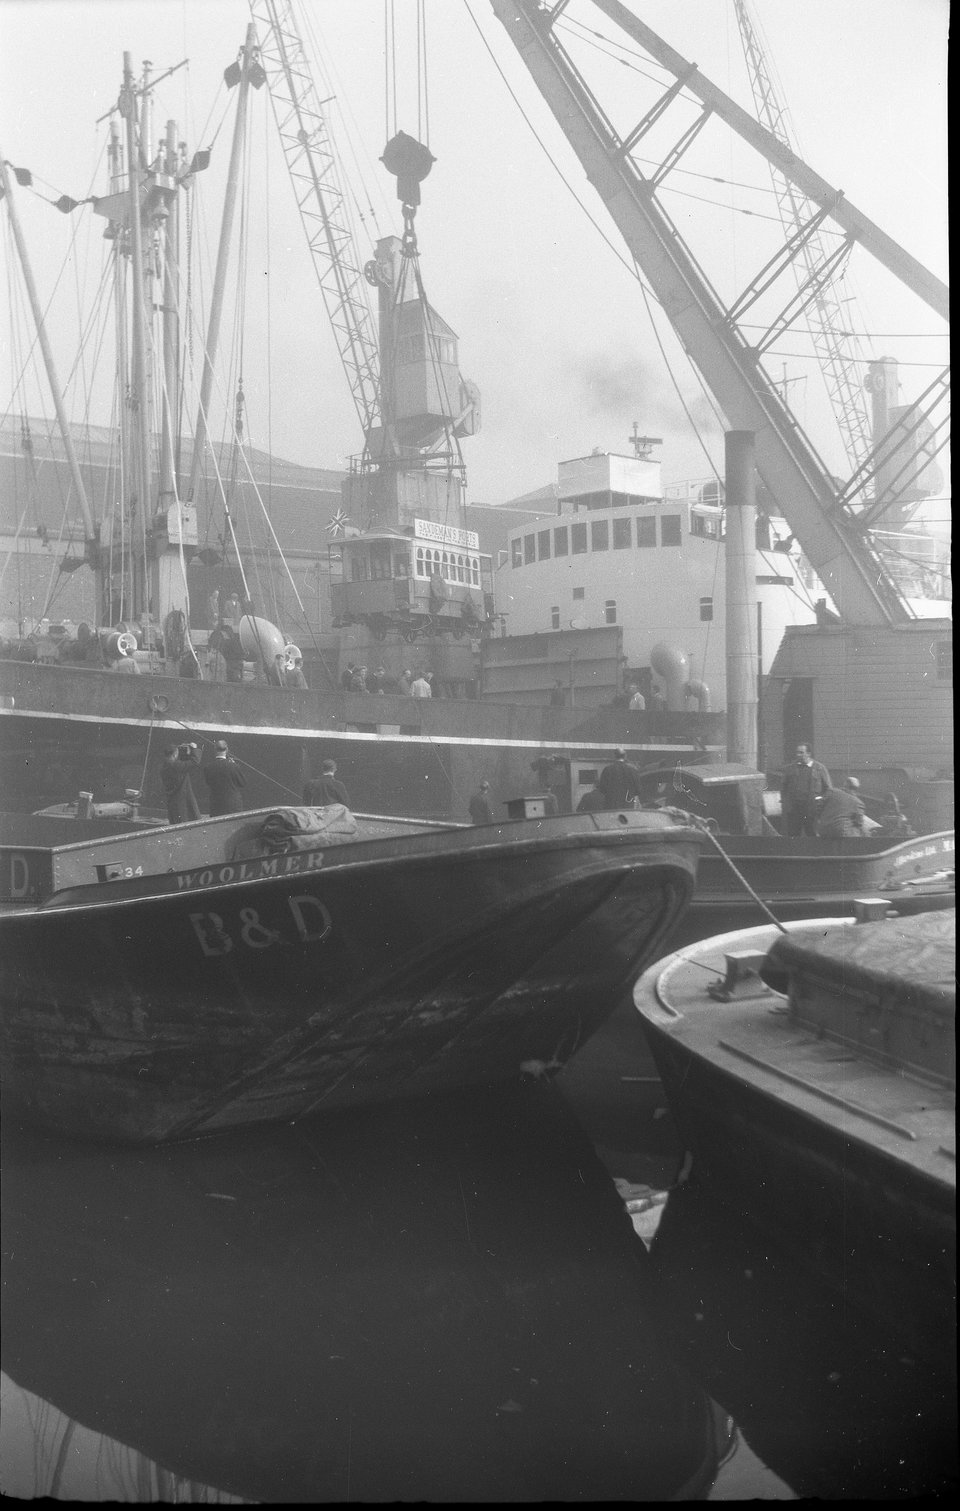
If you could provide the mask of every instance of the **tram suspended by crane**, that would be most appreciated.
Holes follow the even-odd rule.
[[[349,231],[336,148],[302,40],[292,0],[250,0],[260,32],[260,51],[289,172],[323,296],[363,431],[363,452],[353,459],[343,490],[343,519],[330,546],[333,625],[343,631],[341,655],[365,659],[367,640],[377,641],[377,656],[391,659],[388,646],[413,640],[438,641],[439,673],[448,684],[469,683],[475,675],[470,644],[451,646],[447,640],[475,639],[493,615],[491,562],[480,553],[477,533],[465,529],[465,471],[459,440],[476,432],[480,421],[479,392],[459,372],[456,334],[428,302],[422,280],[414,222],[422,184],[435,160],[428,147],[401,130],[385,146],[381,162],[396,179],[403,220],[403,235],[380,238],[373,257],[362,264]],[[378,293],[375,329],[366,304],[363,280]]]

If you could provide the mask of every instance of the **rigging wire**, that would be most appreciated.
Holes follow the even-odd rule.
[[[697,424],[690,411],[668,357],[659,331],[654,320],[648,297],[649,292],[642,279],[638,279],[649,323],[677,397],[683,409],[695,437],[717,481],[723,480]],[[721,430],[724,428],[724,420],[711,394],[705,385],[698,371],[688,358],[688,362],[701,387],[702,392],[712,410]]]
[[[638,52],[602,32],[593,30],[574,18],[566,16],[554,25],[553,30],[566,32],[585,45],[590,47],[660,86],[671,86],[675,81],[675,75],[644,53]],[[701,102],[694,96],[681,90],[680,97],[699,108]],[[594,39],[607,43],[612,52],[600,46]],[[639,67],[628,59],[640,59],[645,67]]]

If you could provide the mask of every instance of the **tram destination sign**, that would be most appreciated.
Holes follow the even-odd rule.
[[[430,521],[414,519],[415,537],[463,549],[479,551],[479,533]]]

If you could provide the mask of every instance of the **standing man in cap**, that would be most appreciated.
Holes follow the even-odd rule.
[[[816,830],[819,837],[836,838],[861,837],[865,831],[865,807],[859,795],[860,783],[856,777],[850,776],[844,778],[839,788],[831,788],[822,800],[817,819]]]
[[[488,824],[494,822],[489,796],[491,786],[487,780],[480,780],[478,791],[469,799],[469,809],[471,820],[474,825]]]
[[[245,785],[244,775],[236,761],[230,756],[227,742],[221,738],[215,742],[213,759],[204,766],[203,773],[209,792],[209,813],[211,817],[243,811],[242,789]]]
[[[198,820],[202,817],[191,783],[191,772],[200,768],[200,762],[197,744],[190,742],[180,746],[172,745],[166,747],[160,775],[167,806],[169,824]]]
[[[642,794],[642,784],[639,770],[632,764],[627,761],[625,751],[621,748],[616,748],[614,760],[601,770],[597,785],[604,797],[606,810],[615,810],[633,806],[635,800],[639,801]]]
[[[818,813],[818,800],[826,796],[832,789],[832,782],[827,767],[814,759],[808,746],[802,742],[796,748],[796,759],[784,772],[781,784],[781,801],[785,832],[788,837],[815,836]]]
[[[335,760],[327,758],[322,762],[321,776],[310,779],[305,785],[303,795],[304,806],[319,807],[335,804],[349,805],[349,799],[345,786],[336,777],[337,764]]]

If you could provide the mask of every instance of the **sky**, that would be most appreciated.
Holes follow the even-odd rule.
[[[597,449],[628,452],[631,426],[661,437],[665,479],[702,478],[722,462],[721,432],[662,314],[655,333],[617,233],[487,0],[425,0],[426,91],[416,87],[416,0],[394,0],[396,114],[385,84],[384,0],[306,0],[304,27],[323,53],[321,93],[333,95],[345,176],[364,209],[358,254],[365,261],[376,236],[399,231],[394,184],[377,160],[393,124],[428,141],[435,158],[417,221],[423,278],[430,301],[459,335],[461,371],[482,391],[482,429],[464,443],[470,500],[498,503],[555,480],[558,461]],[[947,277],[945,93],[947,0],[751,0],[803,158],[927,267]],[[31,168],[48,198],[104,191],[102,115],[117,101],[124,49],[159,72],[190,59],[157,89],[156,121],[175,118],[191,149],[215,141],[212,166],[196,196],[195,226],[212,268],[231,123],[220,78],[242,43],[250,10],[243,0],[0,0],[0,149],[9,162]],[[361,433],[311,264],[264,92],[253,96],[244,294],[223,320],[234,367],[222,383],[225,403],[241,351],[250,442],[296,462],[339,469],[362,448]],[[708,127],[670,182],[664,202],[719,292],[730,297],[770,255],[773,207],[765,165],[719,128]],[[73,418],[109,423],[111,398],[95,374],[92,336],[79,362],[77,337],[97,290],[104,249],[100,224],[88,208],[65,218],[35,194],[16,196],[61,375]],[[943,324],[860,250],[846,285],[867,352],[901,359],[904,399],[915,398],[947,355]],[[714,82],[747,106],[751,100],[732,0],[630,0],[631,9]],[[616,29],[585,0],[571,0],[568,37],[611,117],[627,126],[647,107],[661,86],[617,60],[599,39],[576,43],[584,25],[616,39]],[[844,470],[839,438],[804,335],[790,332],[769,364],[829,466]],[[12,398],[29,340],[4,279],[0,405],[50,410],[33,379]],[[699,437],[675,394],[676,383],[699,430]]]

